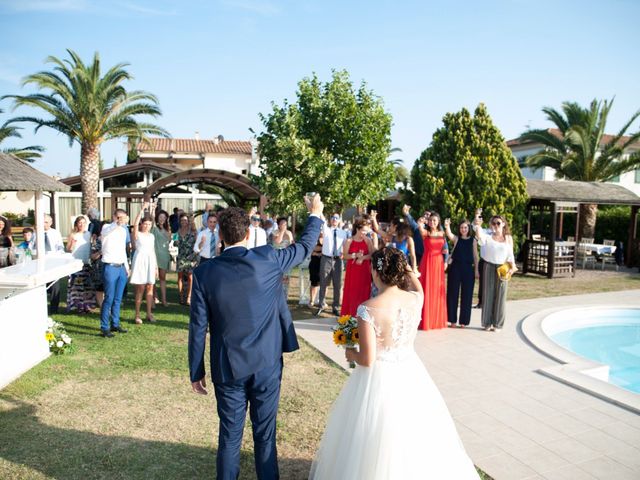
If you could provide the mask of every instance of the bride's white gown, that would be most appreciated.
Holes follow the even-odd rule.
[[[413,345],[421,315],[422,297],[416,294],[410,302],[395,315],[380,315],[382,309],[368,308],[362,305],[358,309],[358,316],[373,326],[377,337],[377,360],[369,367],[357,366],[343,388],[333,407],[318,451],[312,466],[309,478],[313,480],[378,480],[449,479],[454,480],[479,479],[478,475],[459,438],[453,421],[441,395],[415,351]],[[392,320],[380,321],[376,319],[377,312],[380,317]]]

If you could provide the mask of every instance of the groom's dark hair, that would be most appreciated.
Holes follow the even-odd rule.
[[[221,236],[226,245],[232,245],[242,241],[245,237],[250,224],[250,219],[248,215],[243,209],[236,207],[230,207],[223,210],[218,214],[218,219]]]

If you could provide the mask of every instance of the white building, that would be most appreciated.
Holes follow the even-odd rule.
[[[542,144],[534,142],[522,142],[518,139],[507,140],[507,145],[520,164],[528,157],[538,152],[543,148]],[[640,168],[625,173],[606,183],[611,183],[623,186],[640,196]],[[529,179],[550,181],[557,180],[555,174],[555,170],[549,167],[545,167],[534,171],[528,167],[520,167],[525,178]],[[635,143],[625,153],[626,156],[636,151],[640,150],[640,143]],[[562,136],[558,129],[549,129],[548,131],[559,138]],[[603,135],[602,140],[604,144],[612,139],[613,135]]]

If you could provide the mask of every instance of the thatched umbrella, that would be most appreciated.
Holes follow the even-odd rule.
[[[64,191],[69,191],[70,187],[37,170],[27,163],[10,154],[0,153],[0,191],[19,191],[35,192],[36,242],[37,257],[42,263],[42,268],[44,265],[44,223],[43,192]]]

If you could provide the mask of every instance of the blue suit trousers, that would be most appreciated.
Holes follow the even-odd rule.
[[[115,266],[108,264],[104,264],[103,274],[104,286],[104,299],[101,310],[101,330],[108,331],[111,326],[116,327],[120,326],[120,308],[124,292],[128,278],[125,266]]]
[[[218,414],[220,420],[217,459],[217,480],[237,480],[240,469],[240,451],[247,408],[248,403],[253,433],[255,466],[258,480],[279,480],[276,443],[276,417],[278,409],[283,363],[281,358],[275,364],[241,379],[214,384]]]

